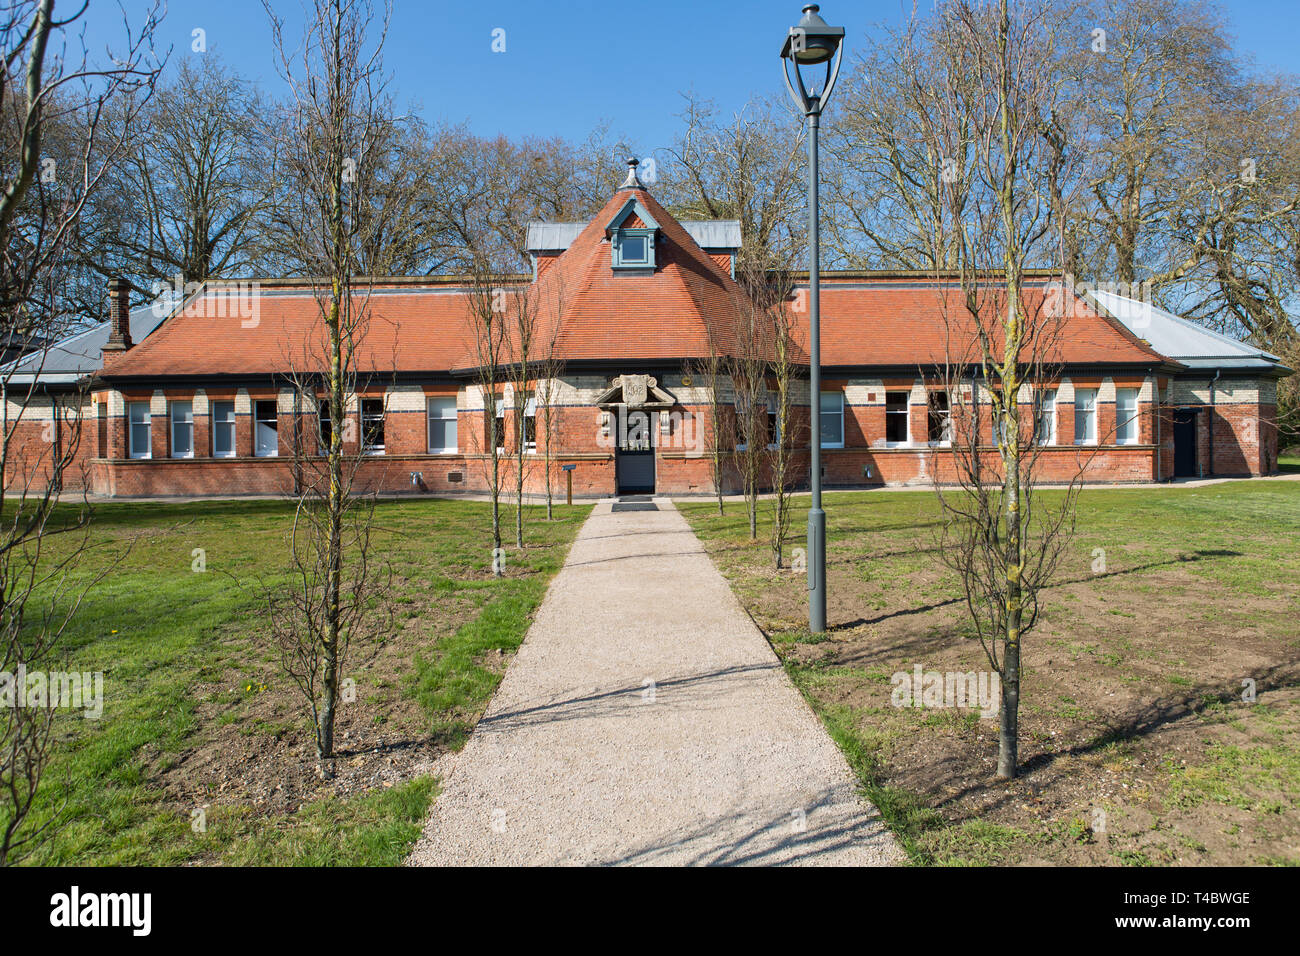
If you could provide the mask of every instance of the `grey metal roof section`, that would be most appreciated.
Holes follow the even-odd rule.
[[[69,337],[51,346],[48,350],[31,353],[5,367],[4,372],[13,372],[10,381],[15,384],[28,384],[35,378],[46,384],[73,383],[86,375],[99,371],[102,366],[102,351],[110,333],[110,323],[103,322],[87,330]],[[132,310],[129,320],[132,343],[138,344],[157,328],[172,310],[172,305],[156,313],[153,304]]]
[[[526,226],[526,248],[531,252],[563,251],[567,249],[587,225],[586,223],[561,223],[529,222]]]
[[[1157,352],[1193,368],[1239,368],[1245,370],[1276,370],[1284,373],[1288,370],[1277,356],[1178,316],[1149,303],[1136,300],[1107,291],[1093,291],[1090,296],[1108,313],[1127,327],[1134,335],[1147,341]]]
[[[584,223],[557,223],[531,222],[526,225],[526,247],[530,253],[561,252],[567,249],[588,224]],[[741,246],[741,229],[739,220],[718,220],[714,221],[683,221],[679,223],[700,247],[706,250],[735,250]]]
[[[741,247],[741,225],[739,220],[715,220],[711,221],[683,221],[679,224],[686,230],[700,247],[706,250],[735,250]]]

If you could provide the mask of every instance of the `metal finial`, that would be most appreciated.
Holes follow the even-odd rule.
[[[639,165],[639,160],[634,157],[628,159],[627,162],[629,168],[627,178],[620,188],[644,188],[637,174],[637,168]]]

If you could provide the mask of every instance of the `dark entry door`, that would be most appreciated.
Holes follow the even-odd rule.
[[[619,494],[644,494],[653,493],[655,489],[655,455],[653,445],[655,416],[653,412],[633,410],[625,412],[624,422],[620,422],[618,443],[616,453],[616,477]]]
[[[1174,451],[1174,477],[1196,477],[1198,473],[1196,439],[1196,411],[1189,409],[1176,409],[1173,413]]]

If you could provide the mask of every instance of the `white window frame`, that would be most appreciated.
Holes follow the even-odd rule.
[[[936,389],[927,391],[926,422],[927,431],[926,434],[928,447],[951,447],[953,432],[951,394],[945,389]],[[941,437],[937,440],[930,439],[929,430],[931,411],[932,407],[931,403],[936,395],[943,395],[947,401],[941,413],[944,423],[940,433]]]
[[[1057,442],[1057,407],[1058,389],[1042,389],[1039,407],[1039,413],[1035,437],[1038,444],[1045,446],[1055,446]]]
[[[169,404],[170,458],[195,458],[193,404],[192,400],[173,400]],[[177,453],[177,426],[188,427],[188,453]],[[188,420],[183,418],[178,421],[177,412],[183,408],[188,409]]]
[[[329,455],[331,440],[327,430],[332,428],[332,420],[330,416],[330,400],[326,398],[316,398],[317,414],[316,418],[317,430],[316,434],[317,444],[317,454],[322,457]],[[346,424],[346,409],[343,413]]]
[[[152,457],[152,441],[151,404],[147,401],[136,401],[127,403],[128,443],[128,456],[132,459],[148,459]],[[135,435],[137,426],[144,426],[145,434],[149,436],[148,442],[142,450],[136,446]],[[140,409],[144,409],[144,421],[136,421],[135,414]]]
[[[529,394],[526,399],[523,411],[523,417],[519,424],[519,440],[523,443],[525,454],[533,454],[537,453],[536,428],[536,400],[534,396]],[[525,441],[527,421],[530,417],[533,421],[533,441]]]
[[[253,418],[254,452],[255,457],[279,457],[278,406],[278,401],[272,400],[255,400],[252,405]],[[274,447],[268,449],[264,448],[260,439],[259,430],[262,424],[271,420],[258,414],[259,406],[270,405],[275,409],[276,428],[275,433],[276,438]]]
[[[832,417],[838,417],[839,423],[839,441],[831,442],[822,441],[820,447],[824,449],[841,449],[845,447],[844,438],[845,434],[844,419],[844,394],[839,391],[822,391],[819,400],[831,395],[838,401],[838,413],[832,413]],[[819,405],[821,421],[824,427],[827,415],[824,405]]]
[[[1129,445],[1139,443],[1139,406],[1140,390],[1136,388],[1118,388],[1116,392],[1116,444]],[[1131,410],[1125,410],[1121,398],[1127,394],[1132,396]]]
[[[906,447],[911,445],[910,418],[910,390],[896,389],[885,389],[884,394],[885,399],[884,410],[886,427],[885,434],[884,447]],[[891,413],[889,409],[889,397],[891,393],[905,395],[902,413],[902,417],[905,426],[904,431],[905,437],[903,441],[894,441],[889,439],[889,424],[891,415],[898,416],[898,412]]]
[[[1098,389],[1076,389],[1074,408],[1075,431],[1074,444],[1079,445],[1098,445],[1097,430],[1097,407]],[[1091,402],[1090,406],[1086,406],[1081,400],[1084,396],[1088,396]],[[1081,433],[1079,426],[1082,417],[1085,426]]]
[[[458,454],[459,431],[456,396],[430,396],[427,400],[427,418],[426,437],[429,454]],[[433,425],[434,421],[451,423],[450,432],[455,441],[451,446],[436,447],[432,441]],[[450,414],[446,414],[448,407],[449,402]],[[448,433],[444,427],[444,437]],[[438,413],[434,414],[437,407]]]
[[[768,392],[767,401],[768,434],[772,440],[766,445],[770,451],[778,448],[782,440],[779,414],[779,394]]]
[[[739,437],[743,437],[744,431],[742,422],[750,405],[749,397],[742,393],[737,393],[733,404],[733,408],[737,428],[740,433]],[[734,445],[734,451],[748,451],[748,443],[744,441],[736,441]]]
[[[366,455],[383,456],[386,452],[386,417],[387,411],[384,398],[359,398],[358,405],[358,413],[361,430],[362,453]],[[373,403],[378,403],[380,410],[378,418],[385,429],[385,443],[373,445],[367,443],[367,421],[375,419],[373,415],[367,417],[366,410],[367,403],[373,407]]]
[[[214,401],[209,404],[210,425],[212,448],[212,457],[217,458],[232,458],[237,456],[237,422],[238,418],[235,401]],[[228,451],[218,451],[217,436],[221,430],[228,426],[230,441]],[[217,418],[217,407],[229,407],[231,416],[227,422]]]
[[[494,411],[494,418],[496,422],[496,435],[498,442],[496,453],[498,457],[503,456],[506,451],[504,440],[506,432],[505,412],[506,402],[504,398],[496,400]]]

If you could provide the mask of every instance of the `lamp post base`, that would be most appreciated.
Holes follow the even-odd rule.
[[[826,629],[825,536],[825,512],[819,507],[813,507],[808,513],[807,536],[807,561],[809,604],[809,629],[812,634],[823,634]]]

